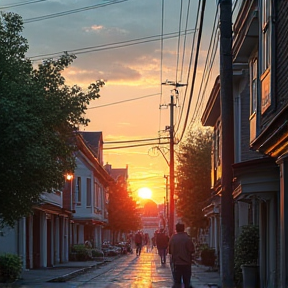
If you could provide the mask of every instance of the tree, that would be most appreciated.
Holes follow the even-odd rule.
[[[197,128],[189,132],[185,142],[181,145],[177,154],[177,168],[176,170],[177,186],[175,193],[177,197],[176,208],[177,206],[177,212],[186,224],[192,228],[190,232],[195,236],[199,228],[204,228],[207,224],[207,220],[204,216],[202,209],[206,206],[207,202],[211,195],[211,157],[212,135],[211,130],[206,128]]]
[[[66,53],[56,60],[50,59],[44,61],[34,69],[31,61],[25,57],[28,47],[27,40],[22,36],[23,24],[22,18],[18,15],[13,13],[0,13],[0,129],[1,133],[0,152],[0,225],[9,225],[13,227],[16,220],[31,213],[33,206],[39,204],[41,200],[40,196],[44,191],[50,192],[54,189],[62,189],[64,182],[64,174],[75,169],[75,157],[73,153],[76,148],[76,135],[79,125],[88,125],[89,119],[85,119],[85,111],[90,100],[98,98],[100,89],[104,84],[101,80],[91,84],[86,92],[76,85],[70,87],[65,84],[65,79],[61,74],[73,61],[77,57]]]
[[[123,179],[123,177],[119,177],[115,183],[112,183],[109,187],[109,194],[108,215],[108,219],[109,227],[112,231],[114,235],[120,233],[127,233],[130,231],[135,231],[141,228],[142,225],[140,216],[138,212],[137,202],[131,196],[132,193],[128,191],[127,186],[126,180]]]

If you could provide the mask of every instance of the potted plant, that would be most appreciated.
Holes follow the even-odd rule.
[[[206,266],[210,266],[212,268],[215,264],[216,257],[215,253],[215,249],[213,248],[211,248],[207,245],[206,245],[201,248],[201,263]]]
[[[235,243],[234,263],[235,277],[236,282],[238,286],[243,284],[243,288],[254,287],[258,287],[259,279],[259,268],[258,264],[259,244],[259,230],[258,226],[254,225],[245,225],[247,226],[242,226],[242,230],[238,238]]]

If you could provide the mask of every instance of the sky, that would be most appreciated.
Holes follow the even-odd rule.
[[[23,36],[28,40],[29,48],[27,55],[36,64],[46,58],[56,58],[65,51],[76,54],[77,58],[64,74],[67,85],[77,84],[85,90],[92,82],[102,79],[106,82],[100,93],[101,97],[91,102],[86,115],[91,121],[88,127],[81,127],[83,131],[102,131],[104,142],[104,164],[109,163],[114,168],[125,168],[128,164],[129,184],[134,197],[140,188],[147,187],[153,191],[151,199],[158,203],[163,203],[166,192],[166,180],[165,175],[169,175],[169,145],[159,145],[154,139],[160,137],[170,137],[166,127],[170,125],[170,110],[169,105],[172,94],[175,100],[174,117],[173,121],[177,138],[184,142],[186,131],[200,119],[214,81],[219,72],[217,50],[213,36],[217,30],[213,28],[217,9],[215,0],[206,1],[197,67],[194,71],[197,42],[199,34],[199,20],[196,26],[198,8],[199,0],[93,0],[1,0],[0,5],[1,11],[18,13],[24,20]],[[178,95],[174,94],[173,85],[162,85],[166,80],[188,85],[178,88]],[[129,148],[107,149],[120,147],[129,146]],[[132,147],[144,143],[150,145]],[[179,143],[175,147],[176,154]],[[167,142],[164,138],[161,142]]]

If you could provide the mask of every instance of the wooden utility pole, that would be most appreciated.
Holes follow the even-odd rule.
[[[171,97],[170,106],[170,166],[170,206],[169,233],[170,237],[173,233],[175,229],[174,228],[174,217],[175,213],[174,196],[175,181],[174,172],[174,105],[175,107],[174,101],[174,97],[172,93]]]
[[[234,282],[233,278],[234,274],[234,221],[232,187],[233,172],[232,171],[232,165],[234,161],[234,138],[233,93],[233,80],[232,57],[232,0],[219,0],[220,6],[220,96],[222,135],[221,139],[222,147],[222,171],[221,184],[222,188],[221,195],[221,223],[220,268],[222,284],[222,288],[230,288],[234,287]]]

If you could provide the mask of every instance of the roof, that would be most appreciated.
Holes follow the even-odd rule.
[[[103,141],[102,132],[92,132],[80,131],[79,134],[82,135],[83,138],[87,145],[91,150],[91,151],[94,155],[101,162],[102,159],[101,155],[102,151],[100,149],[101,147],[99,146],[103,145]]]
[[[122,176],[126,181],[128,178],[128,165],[126,165],[126,168],[112,168],[112,165],[111,165],[107,163],[104,167],[105,169],[111,177],[115,180]]]

